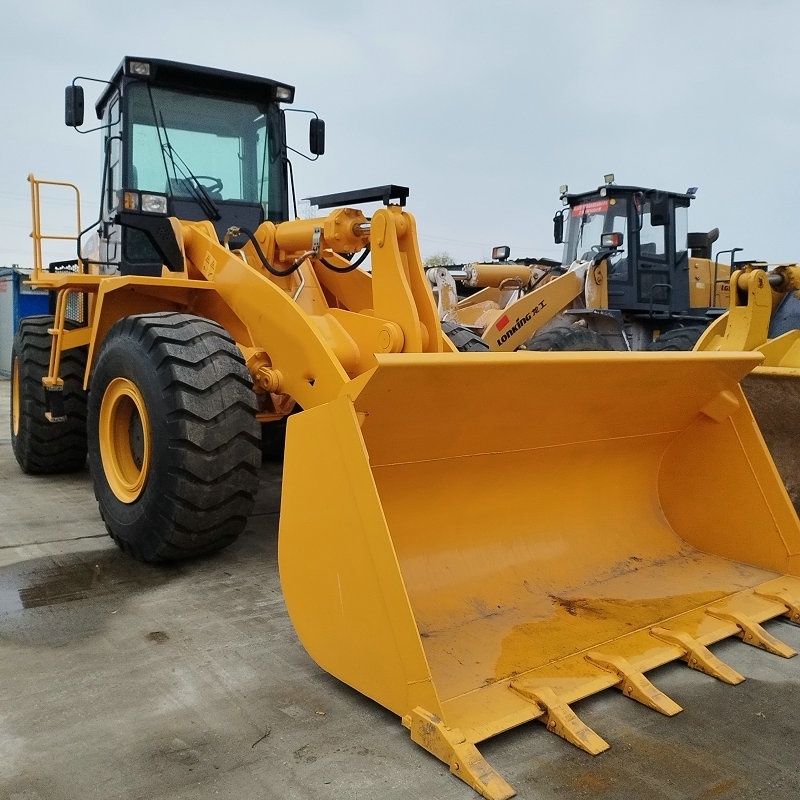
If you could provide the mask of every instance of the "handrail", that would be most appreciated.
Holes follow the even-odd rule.
[[[33,278],[40,278],[43,268],[42,240],[60,240],[73,241],[77,243],[82,229],[81,222],[81,203],[80,192],[77,186],[72,183],[37,179],[31,172],[27,177],[31,185],[31,197],[33,230],[30,235],[33,240]],[[75,236],[55,234],[43,234],[41,228],[41,206],[40,189],[41,185],[61,186],[74,189],[76,197],[76,220],[77,226]]]
[[[716,255],[714,261],[714,280],[711,288],[710,307],[717,307],[718,286],[721,284],[728,284],[730,279],[735,270],[735,266],[734,261],[735,257],[735,253],[744,250],[740,246],[725,250],[719,250]],[[718,279],[719,261],[719,256],[725,253],[730,253],[731,258],[730,273],[729,278],[723,279]]]

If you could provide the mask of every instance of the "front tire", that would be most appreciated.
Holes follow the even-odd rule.
[[[688,351],[693,350],[699,339],[705,330],[705,326],[689,326],[670,329],[662,334],[655,340],[646,346],[646,350],[652,352],[675,351]]]
[[[62,397],[66,419],[62,422],[49,422],[44,415],[47,409],[42,378],[48,375],[52,338],[48,330],[53,328],[54,316],[32,316],[21,319],[12,347],[11,414],[11,443],[16,460],[24,472],[30,474],[54,474],[75,472],[84,468],[87,454],[86,427],[86,396],[83,386],[87,355],[86,346],[62,351],[60,369],[63,386]],[[68,328],[74,327],[71,323],[67,323]]]
[[[443,331],[456,347],[459,352],[482,352],[489,351],[490,347],[482,338],[478,336],[469,329],[454,322],[443,322],[441,325]]]
[[[123,318],[110,329],[100,349],[91,384],[88,412],[89,455],[95,493],[108,533],[121,548],[139,560],[149,562],[181,560],[214,552],[231,544],[244,529],[257,491],[260,460],[260,432],[251,376],[235,343],[218,324],[189,314],[157,313]]]
[[[601,334],[581,326],[572,326],[568,327],[555,327],[537,334],[527,342],[525,349],[529,351],[609,351],[613,349]]]

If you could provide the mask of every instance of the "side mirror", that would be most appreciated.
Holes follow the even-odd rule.
[[[562,244],[564,240],[564,221],[563,217],[564,213],[564,208],[555,213],[553,220],[554,226],[554,240],[555,244]]]
[[[324,154],[325,150],[325,121],[316,117],[310,120],[309,131],[309,147],[310,151],[313,155],[320,156]]]
[[[84,118],[84,92],[81,86],[74,85],[66,86],[65,93],[65,125],[76,128],[83,124]]]
[[[655,227],[667,225],[669,218],[669,200],[658,200],[651,202],[651,215],[650,224]]]

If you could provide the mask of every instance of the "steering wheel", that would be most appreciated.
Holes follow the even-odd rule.
[[[202,175],[194,176],[198,182],[203,181],[208,182],[209,185],[203,185],[203,188],[211,194],[215,196],[216,199],[222,199],[221,193],[223,188],[223,183],[221,179],[213,176]]]

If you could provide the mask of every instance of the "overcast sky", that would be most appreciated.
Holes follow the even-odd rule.
[[[800,3],[774,0],[616,0],[548,2],[398,0],[387,2],[241,0],[227,3],[176,0],[120,2],[34,0],[7,5],[3,12],[0,95],[3,111],[0,170],[0,265],[31,263],[28,175],[78,183],[84,195],[84,223],[96,217],[101,162],[99,133],[81,136],[63,124],[63,88],[77,75],[108,79],[125,54],[171,59],[270,77],[297,86],[295,107],[314,109],[327,123],[327,154],[313,165],[294,158],[298,197],[392,183],[411,187],[408,209],[416,215],[423,258],[444,251],[460,262],[487,258],[494,244],[509,244],[514,256],[558,256],[551,225],[560,183],[577,192],[596,187],[612,171],[619,182],[679,191],[700,187],[690,212],[690,230],[721,229],[718,248],[743,247],[745,256],[773,261],[798,260],[796,182],[800,133],[796,60]],[[63,199],[44,204],[54,220],[69,208]],[[306,145],[299,128],[294,145]]]

